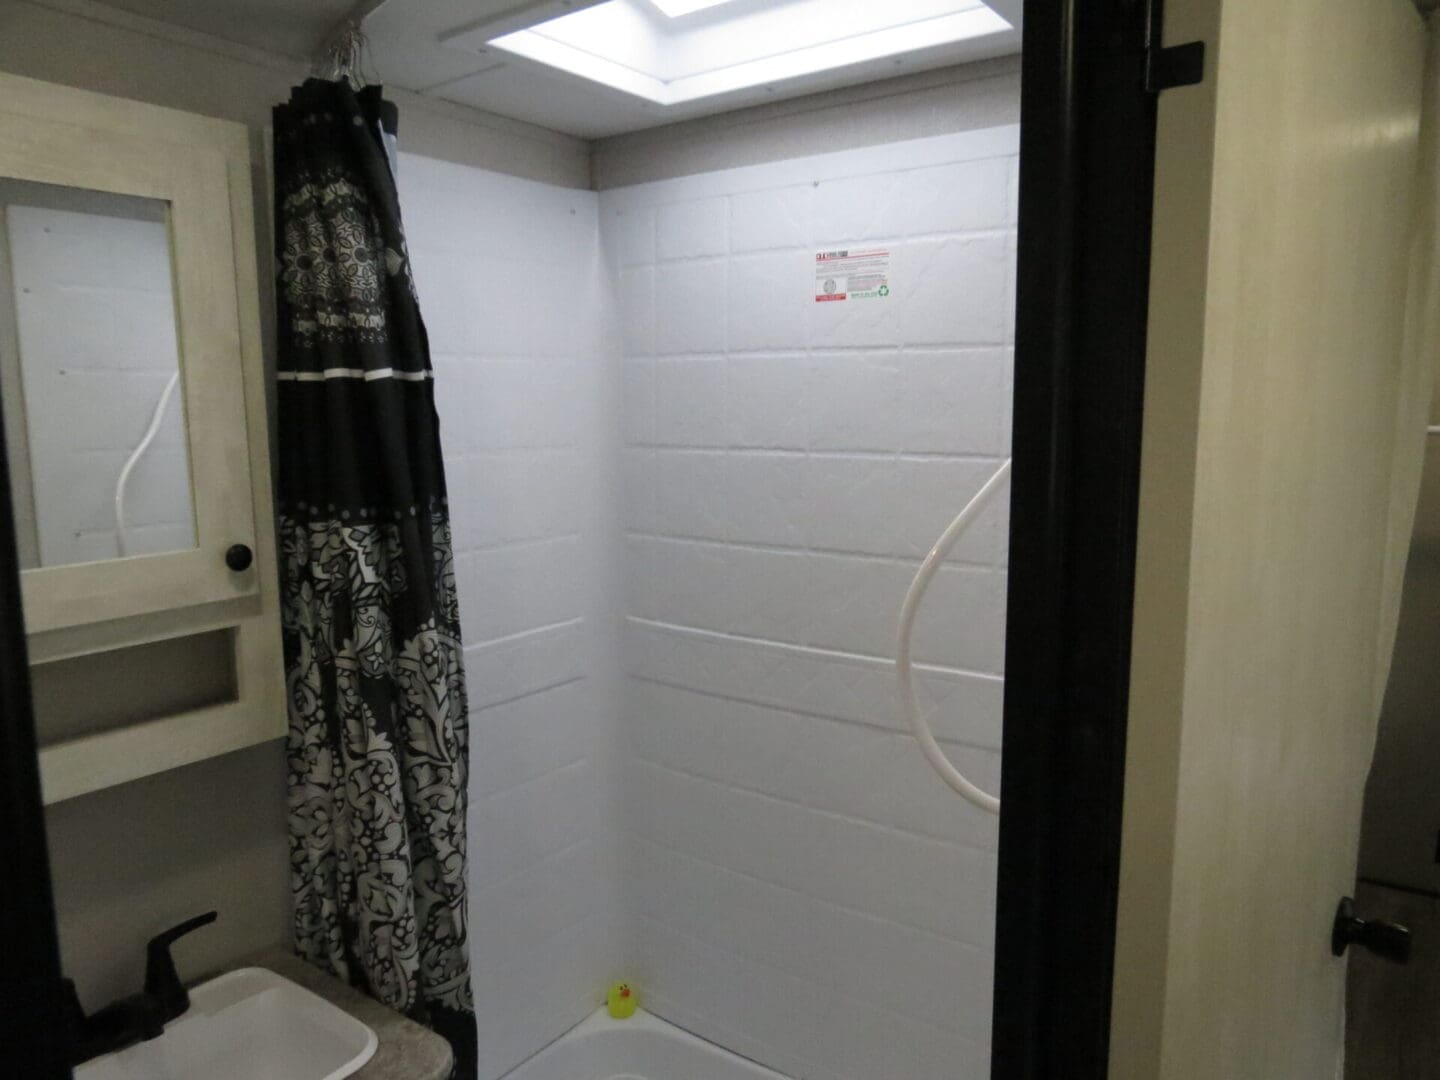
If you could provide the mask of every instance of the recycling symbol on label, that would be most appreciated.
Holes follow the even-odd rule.
[[[882,284],[878,290],[878,295],[882,297],[889,296],[890,292],[888,284]]]

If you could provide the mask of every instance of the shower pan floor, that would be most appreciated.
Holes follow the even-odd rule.
[[[745,1059],[641,1010],[627,1020],[613,1020],[603,1007],[505,1076],[504,1080],[785,1080],[789,1078]]]

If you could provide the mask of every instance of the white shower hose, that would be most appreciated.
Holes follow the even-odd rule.
[[[947,757],[937,742],[928,722],[917,707],[913,685],[910,641],[915,617],[924,594],[940,565],[960,537],[984,509],[1009,476],[1012,461],[1008,458],[943,532],[922,563],[909,588],[900,612],[896,648],[896,669],[903,713],[927,760],[944,781],[961,796],[980,809],[999,815],[1000,799],[983,791],[961,773]]]
[[[167,383],[155,406],[147,429],[142,438],[123,465],[116,484],[114,502],[118,554],[122,557],[128,556],[124,505],[125,491],[130,474],[155,438],[163,420],[170,398],[178,383],[180,373],[178,368]]]

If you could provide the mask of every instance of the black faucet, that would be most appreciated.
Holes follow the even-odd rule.
[[[159,934],[148,942],[145,982],[142,992],[117,1000],[86,1017],[72,980],[64,980],[70,1003],[69,1063],[73,1066],[103,1054],[120,1050],[140,1041],[153,1039],[161,1035],[166,1024],[182,1015],[189,1007],[189,995],[180,980],[170,952],[170,945],[182,936],[216,920],[218,912],[212,911],[188,920]]]

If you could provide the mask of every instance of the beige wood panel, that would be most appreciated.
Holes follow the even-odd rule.
[[[243,379],[232,216],[244,210],[233,197],[225,152],[238,144],[235,126],[191,121],[176,124],[172,109],[117,108],[109,99],[58,87],[50,94],[30,80],[0,75],[0,173],[24,180],[161,200],[169,207],[183,389],[197,544],[191,551],[29,570],[22,574],[28,629],[33,633],[222,600],[254,592],[255,575],[231,573],[224,565],[223,554],[231,543],[255,544]]]
[[[250,140],[241,125],[0,74],[0,131],[6,171],[38,180],[165,199],[169,203],[180,313],[183,374],[195,491],[198,551],[26,572],[25,585],[32,664],[145,642],[163,642],[220,629],[233,629],[236,700],[114,728],[49,745],[39,755],[45,799],[52,803],[278,737],[285,731],[286,715],[280,643],[266,376],[262,348]],[[236,575],[223,566],[224,549],[234,541],[250,543],[256,557],[250,570]]]
[[[1328,932],[1336,900],[1353,888],[1360,805],[1393,627],[1396,549],[1413,513],[1418,440],[1411,404],[1423,386],[1406,333],[1424,45],[1424,26],[1409,0],[1269,0],[1170,0],[1167,38],[1207,40],[1207,82],[1161,98],[1131,709],[1111,1077],[1300,1080],[1335,1077],[1342,1056],[1344,964],[1328,955]]]

